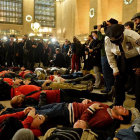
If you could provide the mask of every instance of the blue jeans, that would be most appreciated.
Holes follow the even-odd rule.
[[[52,103],[54,104],[49,104],[41,107],[39,108],[40,109],[36,108],[37,112],[35,113],[46,115],[48,116],[48,120],[49,118],[53,123],[55,122],[57,124],[65,125],[69,125],[70,121],[69,123],[69,115],[68,104],[66,103]]]
[[[114,85],[114,80],[113,71],[110,67],[106,56],[102,56],[101,59],[102,70],[105,83],[106,89],[108,91],[110,91],[112,86]]]

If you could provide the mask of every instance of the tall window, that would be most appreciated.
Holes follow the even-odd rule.
[[[0,23],[4,23],[17,24],[22,24],[22,19],[23,18],[22,11],[23,3],[22,1],[24,0],[0,0]]]
[[[56,20],[55,16],[56,18],[55,10],[56,12],[56,7],[55,0],[35,0],[35,10],[34,8],[35,12],[35,20],[41,24],[42,26],[51,27],[55,27]]]

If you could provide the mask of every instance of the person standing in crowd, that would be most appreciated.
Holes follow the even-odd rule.
[[[30,55],[29,60],[29,68],[30,70],[34,70],[35,60],[35,54],[37,46],[37,44],[35,40],[34,41],[34,37],[32,37],[30,38],[31,42],[31,46],[32,44],[31,49],[29,52],[29,57]]]
[[[93,31],[91,32],[93,39],[93,40],[90,45],[89,48],[90,55],[92,56],[93,72],[94,70],[95,76],[95,84],[94,89],[99,89],[101,85],[101,74],[100,70],[101,64],[101,52],[100,54],[101,43],[98,38],[97,31]]]
[[[140,12],[138,13],[137,13],[133,16],[131,20],[134,21],[134,22],[136,26],[136,33],[137,31],[139,35],[140,33]]]
[[[98,39],[101,41],[101,63],[103,75],[104,80],[105,84],[105,89],[100,91],[103,93],[107,93],[111,92],[112,87],[114,84],[114,79],[113,72],[108,63],[108,62],[105,50],[104,41],[105,36],[103,34],[102,36],[101,30],[101,26],[100,24],[97,28]],[[118,21],[115,19],[112,18],[110,19],[106,22],[107,26],[110,26],[114,24],[118,24]],[[105,26],[104,28],[106,28]]]
[[[14,36],[12,34],[10,37],[10,41],[8,41],[5,43],[6,53],[6,57],[7,67],[13,67],[11,66],[15,65],[15,56],[17,49],[17,44],[14,40]]]
[[[70,42],[67,38],[65,41],[65,42],[62,47],[62,50],[61,50],[65,58],[66,62],[66,68],[69,68],[70,64],[70,56],[69,58],[68,53],[70,46]]]
[[[23,65],[23,49],[24,43],[24,39],[21,40],[23,41],[21,41],[16,45],[18,45],[19,53],[19,58],[18,56],[19,60],[18,63],[19,61],[19,66],[22,67]]]
[[[80,68],[80,56],[81,50],[80,52],[81,48],[81,44],[79,40],[74,36],[73,39],[73,43],[71,44],[72,50],[72,58],[71,69],[72,69],[71,73],[73,73],[75,69],[76,66],[76,72],[78,72]]]
[[[35,61],[35,68],[39,67],[43,67],[42,56],[43,56],[43,52],[44,44],[43,39],[40,39],[39,43],[38,43],[36,48],[35,49],[35,53],[34,57]]]
[[[0,66],[5,66],[5,50],[4,45],[1,39],[0,42]]]
[[[140,39],[140,35],[138,34],[134,31],[126,29],[124,31],[124,26],[119,24],[115,24],[110,26],[105,30],[106,37],[105,42],[105,48],[109,64],[110,64],[110,66],[113,70],[113,74],[115,78],[115,85],[114,83],[115,89],[115,105],[123,105],[123,103],[125,99],[125,85],[129,73],[133,73],[135,72],[135,88],[136,102],[135,106],[140,110],[140,89],[138,84],[140,80],[140,76],[139,72],[140,66],[140,56],[138,50],[139,47],[140,49],[140,45],[137,44],[137,40],[139,40]]]
[[[29,69],[30,65],[29,62],[30,64],[30,53],[32,45],[32,44],[31,40],[28,39],[28,35],[24,35],[24,39],[23,37],[24,41],[23,52],[23,66],[28,69]]]

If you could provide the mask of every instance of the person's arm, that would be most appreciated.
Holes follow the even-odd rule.
[[[100,103],[94,103],[88,107],[83,113],[84,114],[82,114],[80,119],[86,121],[87,123],[89,119],[90,121],[90,119],[96,112],[96,110],[103,109],[103,106],[102,108]]]
[[[0,123],[5,119],[8,117],[14,117],[18,119],[22,119],[25,115],[24,111],[20,111],[22,112],[18,112],[10,114],[1,115],[0,118]]]
[[[30,128],[31,124],[33,121],[35,117],[35,109],[33,107],[28,114],[27,118],[23,121],[22,122],[22,123],[25,129],[26,128]]]
[[[92,101],[88,99],[84,99],[82,102],[82,104],[87,104],[92,102]]]
[[[115,55],[111,52],[111,47],[112,45],[109,38],[107,37],[105,37],[105,49],[108,61],[108,62],[110,66],[113,70],[113,73],[114,75],[119,74],[119,70],[117,66],[117,63],[115,59]]]

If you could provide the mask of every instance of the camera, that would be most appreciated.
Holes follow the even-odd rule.
[[[101,23],[101,28],[104,28],[108,26],[109,25],[105,22],[107,21],[103,21],[102,25]],[[98,25],[96,25],[92,28],[97,29]]]

